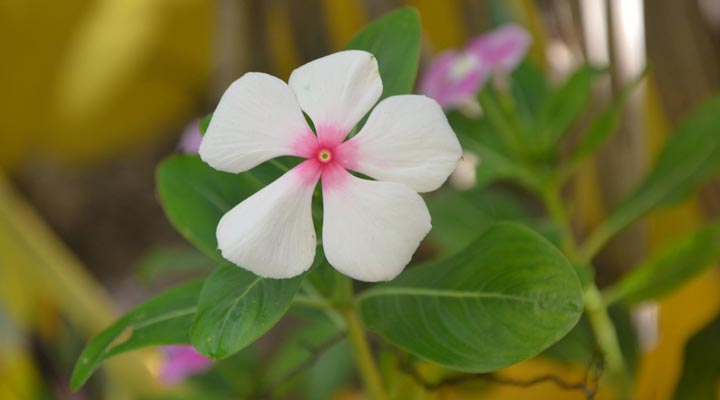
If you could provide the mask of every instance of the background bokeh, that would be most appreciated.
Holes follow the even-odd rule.
[[[462,46],[470,38],[492,27],[493,20],[512,19],[527,27],[535,37],[530,58],[558,82],[583,61],[610,66],[611,78],[597,89],[598,104],[649,64],[652,78],[628,106],[621,132],[593,163],[588,163],[568,194],[573,200],[577,234],[585,233],[639,180],[669,129],[702,99],[720,90],[720,1],[704,0],[638,0],[443,0],[62,0],[0,0],[0,266],[0,399],[29,398],[41,380],[45,398],[89,398],[87,393],[70,395],[66,381],[81,344],[66,337],[86,337],[167,283],[139,284],[138,266],[152,249],[187,246],[166,220],[155,198],[154,167],[163,157],[175,151],[181,134],[188,124],[211,111],[227,85],[246,71],[263,71],[286,79],[294,67],[340,48],[363,24],[403,4],[417,7],[421,14],[424,38],[420,69],[440,50]],[[686,339],[716,315],[720,306],[720,274],[715,267],[649,310],[659,333],[642,352],[638,393],[642,399],[668,399],[678,375]],[[610,282],[647,253],[693,229],[703,219],[720,216],[720,182],[705,186],[700,195],[627,232],[601,255],[599,281]],[[141,352],[112,365],[120,378],[109,383],[103,398],[129,398],[155,385],[151,376],[134,366],[152,365],[153,354]],[[530,390],[507,389],[499,398],[558,398],[569,395],[542,384]],[[516,376],[532,376],[557,367],[567,374],[580,373],[533,360],[513,368]]]

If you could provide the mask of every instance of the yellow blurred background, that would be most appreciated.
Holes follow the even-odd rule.
[[[572,187],[579,234],[587,231],[640,178],[672,126],[699,101],[720,88],[720,3],[716,0],[652,0],[643,5],[642,0],[554,0],[534,1],[428,0],[4,0],[0,2],[0,308],[5,309],[0,320],[0,399],[33,399],[34,382],[48,375],[38,369],[26,336],[36,331],[40,341],[54,341],[64,327],[60,314],[85,335],[92,335],[145,295],[132,287],[132,269],[145,250],[157,244],[183,243],[166,222],[154,196],[153,170],[159,160],[173,151],[185,125],[212,110],[224,88],[244,72],[258,70],[286,78],[295,66],[338,49],[367,22],[401,5],[412,5],[420,10],[423,29],[422,64],[444,48],[460,47],[470,38],[490,28],[492,18],[503,12],[528,28],[535,38],[530,57],[557,81],[583,61],[611,65],[612,79],[597,94],[606,97],[648,62],[653,74],[642,96],[628,110],[621,133],[595,161],[583,167],[583,176]],[[658,304],[659,339],[641,355],[637,393],[640,399],[669,399],[680,370],[684,342],[720,311],[720,272],[713,268]],[[600,264],[612,278],[629,264],[696,227],[706,216],[720,216],[720,184],[715,183],[681,206],[653,216],[644,225],[627,233],[602,255]],[[105,398],[130,398],[155,390],[152,375],[144,371],[153,354],[141,352],[111,364],[112,374]],[[546,384],[522,389],[499,386],[492,398],[578,398],[576,394]],[[502,372],[513,377],[531,377],[554,371],[571,376],[581,374],[583,369],[536,359]],[[60,371],[55,396],[71,398],[65,380],[71,371]],[[473,398],[460,390],[442,390],[439,398]]]

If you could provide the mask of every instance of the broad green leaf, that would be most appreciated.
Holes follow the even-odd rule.
[[[577,323],[583,308],[580,284],[570,264],[556,248],[536,233],[518,224],[500,223],[490,228],[473,244],[456,256],[446,260],[409,269],[393,281],[370,289],[359,297],[362,316],[367,326],[384,337],[390,342],[417,356],[450,368],[470,372],[486,372],[496,370],[536,355],[564,336]]]
[[[666,248],[660,253],[642,265],[636,268],[606,292],[606,302],[622,301],[629,304],[660,298],[681,286],[687,281],[720,259],[720,224],[706,225],[685,239]]]
[[[600,75],[601,71],[590,66],[585,65],[577,69],[560,88],[552,93],[546,104],[540,116],[540,123],[538,135],[542,138],[546,147],[553,147],[568,131],[573,123],[584,109],[590,99],[594,80]]]
[[[225,358],[239,351],[260,337],[276,324],[288,309],[303,279],[303,275],[289,279],[268,279],[260,277],[234,265],[224,264],[216,269],[206,281],[201,293],[195,318],[191,331],[192,344],[203,354],[214,359]]]
[[[720,101],[719,97],[703,103],[675,132],[669,139],[646,178],[630,196],[620,204],[604,223],[600,225],[588,240],[582,251],[582,255],[587,258],[595,254],[608,239],[656,207],[669,205],[680,200],[705,180],[720,173]]]
[[[628,98],[644,79],[647,72],[647,70],[625,87],[619,97],[616,99],[604,109],[600,113],[591,123],[581,141],[575,150],[572,156],[573,162],[577,163],[596,152],[607,139],[618,130],[621,115]]]
[[[420,20],[419,13],[414,8],[403,8],[387,14],[371,23],[350,40],[345,49],[365,50],[371,53],[377,58],[384,89],[380,99],[395,95],[411,93],[413,89],[416,76],[420,51]]]
[[[720,316],[718,316],[690,339],[685,347],[683,369],[680,379],[675,389],[674,400],[712,400],[717,399],[718,385],[720,378],[720,342]]]
[[[71,390],[78,390],[105,360],[115,355],[148,346],[172,344],[189,344],[189,332],[196,309],[196,305],[202,285],[202,281],[195,281],[170,289],[131,311],[99,334],[90,341],[81,354],[75,366],[71,380]]]
[[[262,187],[263,183],[249,173],[233,174],[217,171],[195,156],[172,156],[163,161],[158,168],[156,175],[158,195],[168,218],[178,231],[193,244],[216,260],[221,261],[222,257],[217,249],[216,228],[221,217],[233,207]]]
[[[166,247],[159,247],[153,248],[143,255],[138,264],[138,276],[146,282],[150,282],[170,276],[185,276],[189,274],[199,274],[208,273],[216,266],[216,262],[203,253],[196,249],[188,246],[183,247],[175,246],[170,246]]]

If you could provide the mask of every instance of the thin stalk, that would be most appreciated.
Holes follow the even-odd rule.
[[[614,325],[609,316],[606,301],[605,303],[595,283],[591,281],[584,289],[583,296],[585,309],[589,322],[597,343],[604,357],[605,365],[609,379],[622,393],[624,399],[629,395],[630,385],[618,339]],[[541,195],[549,216],[561,228],[563,237],[563,249],[567,257],[574,263],[586,261],[582,255],[578,256],[578,250],[569,223],[569,219],[559,193],[559,186],[555,184],[549,186]]]
[[[596,339],[597,343],[603,354],[605,365],[610,381],[617,385],[625,399],[630,389],[627,372],[614,325],[607,311],[607,306],[602,297],[596,285],[592,282],[585,290],[583,295],[584,299],[586,313],[592,330]]]
[[[388,400],[379,371],[369,346],[364,328],[355,308],[353,307],[344,310],[342,314],[346,324],[348,337],[353,348],[360,373],[366,388],[374,400]]]

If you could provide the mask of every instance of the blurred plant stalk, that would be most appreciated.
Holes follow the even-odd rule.
[[[5,176],[0,173],[0,253],[2,257],[0,267],[0,300],[13,320],[22,330],[30,331],[43,321],[35,321],[39,303],[43,301],[55,305],[61,314],[74,326],[88,338],[96,334],[116,319],[120,315],[103,289],[25,201],[19,195]],[[108,362],[110,399],[132,399],[141,394],[159,393],[160,387],[152,377],[148,368],[154,355],[153,351],[140,351]]]

